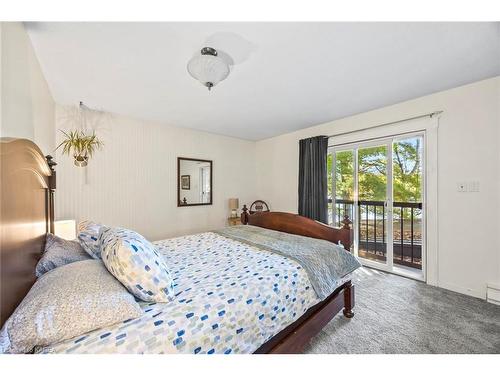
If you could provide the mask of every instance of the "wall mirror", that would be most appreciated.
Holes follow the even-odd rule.
[[[212,187],[212,160],[207,160],[179,157],[177,159],[177,207],[204,205],[211,205],[213,192]]]

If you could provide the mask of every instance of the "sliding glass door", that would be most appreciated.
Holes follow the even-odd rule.
[[[346,214],[353,222],[353,252],[365,265],[396,273],[404,274],[411,277],[423,279],[424,252],[423,247],[424,228],[423,221],[423,134],[416,134],[399,137],[393,137],[375,141],[354,143],[330,148],[328,163],[330,175],[329,182],[330,198],[329,203],[330,223],[338,227]]]
[[[387,143],[373,143],[368,145],[364,145],[356,148],[357,158],[357,213],[354,217],[358,228],[357,251],[358,257],[387,266],[389,257],[387,253],[390,248],[387,243],[390,236],[387,235],[391,225],[388,226],[390,210],[387,209],[390,198],[391,184],[392,180],[387,176],[390,169],[390,159],[388,156],[388,151],[391,146]]]

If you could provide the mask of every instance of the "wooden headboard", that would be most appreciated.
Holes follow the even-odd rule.
[[[330,241],[336,244],[341,243],[347,251],[350,251],[352,240],[352,231],[350,227],[351,221],[345,216],[342,228],[335,228],[305,217],[295,214],[283,212],[256,212],[250,215],[245,209],[241,215],[241,223],[293,234]]]
[[[0,138],[0,166],[1,180],[0,205],[0,327],[4,323],[25,296],[35,281],[35,267],[44,247],[47,232],[53,232],[55,175],[53,168],[55,164],[50,156],[46,158],[38,147],[32,142],[26,139],[6,138]]]

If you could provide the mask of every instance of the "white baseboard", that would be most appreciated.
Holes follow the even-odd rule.
[[[484,291],[478,291],[473,289],[460,286],[453,284],[440,282],[438,286],[442,288],[446,289],[463,294],[478,298],[485,300],[486,299],[486,295]]]
[[[500,284],[488,283],[487,286],[487,301],[494,304],[500,305]]]

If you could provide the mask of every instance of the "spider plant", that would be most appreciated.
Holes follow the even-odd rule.
[[[68,155],[73,154],[74,162],[75,166],[86,166],[88,163],[88,159],[93,156],[94,151],[101,148],[103,144],[96,136],[95,132],[89,135],[82,130],[72,130],[67,132],[60,130],[64,135],[65,139],[57,146],[56,150],[62,147],[62,155],[67,154]]]

